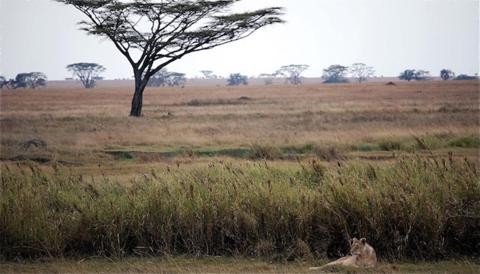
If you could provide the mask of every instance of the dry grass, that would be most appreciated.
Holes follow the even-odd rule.
[[[175,168],[158,168],[125,183],[109,176],[93,178],[80,174],[73,174],[67,169],[56,167],[50,172],[43,171],[36,165],[30,165],[28,169],[2,167],[0,187],[0,259],[40,257],[105,256],[114,257],[160,255],[193,255],[251,256],[279,260],[289,260],[340,256],[348,251],[348,238],[367,236],[380,258],[393,260],[408,259],[440,259],[478,255],[480,198],[479,169],[467,160],[441,159],[426,159],[419,157],[398,159],[394,164],[350,162],[328,167],[314,161],[285,166],[260,162],[212,162],[204,166]]]
[[[42,262],[16,263],[10,263],[0,264],[0,273],[91,273],[95,272],[110,273],[319,273],[320,271],[312,271],[308,269],[313,265],[321,265],[327,261],[315,261],[282,263],[266,262],[252,259],[208,257],[200,259],[198,258],[167,258],[132,258],[115,261],[105,259],[95,258],[72,260],[57,260]],[[382,263],[374,269],[337,269],[339,272],[348,273],[477,273],[480,266],[480,262],[465,261],[458,260],[454,261],[450,261],[431,263],[422,262],[414,263]]]
[[[5,150],[17,146],[24,141],[36,138],[44,139],[52,153],[64,154],[68,151],[78,154],[100,151],[109,146],[153,146],[159,148],[172,148],[184,146],[209,147],[243,147],[258,143],[281,146],[315,144],[356,144],[384,138],[418,136],[435,134],[478,135],[479,119],[479,83],[475,81],[459,82],[443,82],[401,83],[396,86],[386,86],[382,83],[333,85],[285,86],[219,87],[191,87],[183,89],[148,89],[145,94],[144,118],[139,119],[127,117],[132,91],[127,87],[110,87],[87,90],[75,88],[55,87],[39,90],[1,91],[1,148]],[[251,98],[237,103],[242,95]]]
[[[182,223],[172,230],[182,234],[180,238],[190,240],[202,255],[212,253],[209,244],[215,241],[194,233],[200,223],[185,215],[192,206],[213,210],[210,201],[224,205],[224,219],[217,217],[218,227],[224,228],[229,219],[247,221],[249,216],[262,216],[264,211],[311,217],[308,222],[318,225],[317,216],[323,216],[331,231],[339,233],[341,242],[347,229],[385,243],[376,245],[384,258],[445,258],[453,254],[468,255],[470,249],[457,244],[458,237],[479,237],[466,232],[478,230],[478,213],[468,211],[478,207],[478,169],[475,165],[480,159],[479,81],[428,81],[387,86],[383,83],[329,85],[224,87],[195,87],[147,90],[145,96],[144,118],[127,118],[132,93],[131,88],[110,86],[89,90],[60,85],[38,90],[0,91],[0,159],[3,163],[0,190],[0,213],[0,239],[9,257],[23,247],[24,256],[79,254],[73,235],[85,228],[78,220],[90,221],[90,228],[83,235],[92,236],[94,249],[84,252],[99,255],[122,253],[124,249],[114,246],[121,239],[111,231],[127,228],[148,240],[140,228],[146,222],[134,214],[157,213],[169,203],[182,211],[175,220]],[[92,271],[123,272],[250,272],[289,272],[308,271],[305,264],[270,264],[256,261],[225,259],[200,261],[185,259],[148,259],[129,259],[111,264],[102,260],[29,264],[0,264],[0,272],[88,272]],[[268,219],[279,227],[272,226],[266,241],[251,236],[260,231],[255,227],[238,229],[234,235],[262,254],[268,254],[273,246],[304,246],[312,241],[304,235],[318,236],[313,226],[293,227],[294,237],[286,241],[280,236],[285,219],[279,217]],[[400,265],[382,264],[378,270],[382,272],[447,271],[471,273],[478,263],[447,262],[438,264]],[[118,221],[125,216],[111,207],[131,212],[137,228]],[[33,176],[20,165],[25,159],[50,165],[35,165]],[[415,152],[420,160],[402,164],[402,154]],[[424,254],[418,249],[428,241],[433,254]],[[321,165],[304,166],[310,157],[322,160]],[[170,198],[163,189],[177,190],[179,195]],[[149,186],[139,195],[129,195],[138,187]],[[72,213],[79,209],[88,214],[79,219]],[[69,166],[52,172],[55,163],[62,163]],[[236,193],[238,183],[251,191]],[[300,201],[322,209],[315,213]],[[232,192],[241,203],[232,207]],[[219,249],[217,253],[235,255],[233,251]],[[91,198],[92,185],[101,195]],[[448,161],[458,163],[458,167],[446,168]],[[443,251],[442,247],[449,244],[457,249]],[[409,242],[402,242],[414,227]],[[250,162],[264,158],[275,162]],[[298,154],[306,154],[305,158],[295,161]],[[302,256],[304,248],[293,248]],[[103,240],[112,246],[98,246]],[[403,243],[401,250],[395,249],[397,243]],[[170,239],[156,232],[159,239]],[[184,193],[196,196],[193,200]],[[151,176],[162,173],[158,179]],[[463,156],[473,161],[463,161]]]

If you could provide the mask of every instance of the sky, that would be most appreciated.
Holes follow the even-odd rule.
[[[378,76],[396,76],[406,68],[429,70],[434,77],[445,67],[457,73],[474,74],[479,72],[479,0],[244,0],[234,6],[234,11],[246,11],[271,6],[285,7],[284,24],[265,27],[246,39],[210,50],[189,55],[169,66],[168,70],[186,73],[188,78],[201,76],[200,70],[211,70],[218,75],[226,76],[238,72],[251,76],[273,72],[283,65],[296,64],[307,64],[311,67],[303,74],[308,77],[322,76],[323,69],[333,64],[349,65],[353,63],[360,62],[373,66]],[[76,23],[87,18],[74,8],[51,0],[0,0],[0,75],[10,78],[21,72],[42,71],[53,81],[72,76],[65,68],[68,64],[79,62],[93,62],[101,64],[108,69],[103,74],[107,79],[130,78],[133,74],[130,65],[109,40],[85,34]]]

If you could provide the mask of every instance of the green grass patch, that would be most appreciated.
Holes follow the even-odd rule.
[[[152,146],[123,147],[119,146],[111,146],[105,149],[105,153],[113,156],[115,160],[132,160],[137,159],[139,155],[151,155],[163,158],[186,157],[228,157],[240,159],[265,160],[291,160],[308,156],[312,156],[325,161],[333,161],[345,159],[348,152],[377,152],[384,151],[391,152],[400,151],[409,153],[418,151],[457,148],[476,149],[480,148],[480,136],[456,136],[452,134],[434,134],[436,135],[414,136],[402,138],[386,138],[364,143],[349,145],[340,143],[323,145],[313,144],[309,144],[293,146],[278,146],[266,144],[253,144],[248,147],[187,147],[160,148]]]
[[[459,137],[449,141],[448,144],[451,147],[470,148],[480,148],[480,137],[478,136],[468,136],[466,137]]]
[[[480,136],[458,136],[451,134],[432,134],[434,135],[414,136],[403,138],[388,138],[366,143],[354,144],[349,147],[351,151],[369,152],[378,151],[397,151],[412,152],[424,150],[431,150],[453,148],[480,148]]]

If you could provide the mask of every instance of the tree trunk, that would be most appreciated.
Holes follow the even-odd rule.
[[[135,79],[135,92],[132,101],[130,116],[135,117],[139,117],[142,115],[143,97],[143,93],[146,86],[143,82],[145,82],[139,79]]]

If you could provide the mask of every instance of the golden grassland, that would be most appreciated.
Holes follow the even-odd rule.
[[[314,149],[328,150],[333,147],[339,152],[348,152],[355,157],[373,151],[377,154],[385,151],[409,149],[423,140],[429,149],[448,150],[455,138],[473,138],[469,144],[456,146],[463,155],[476,156],[479,133],[479,81],[428,82],[399,83],[395,86],[387,86],[383,83],[328,85],[220,87],[154,88],[146,89],[144,103],[144,117],[139,119],[127,117],[132,91],[128,87],[108,87],[89,90],[59,86],[36,90],[1,90],[0,142],[3,160],[12,160],[41,158],[45,161],[54,160],[77,164],[97,163],[107,163],[119,152],[144,152],[133,156],[146,162],[161,162],[174,156],[210,153],[219,156],[236,156],[234,149],[250,149],[255,146],[281,148],[286,155],[287,148],[299,149],[306,146]],[[36,138],[46,141],[47,148],[22,147],[26,141]]]
[[[480,86],[478,81],[428,81],[412,83],[400,82],[393,86],[377,83],[327,85],[323,84],[222,87],[149,88],[145,93],[143,118],[127,117],[133,90],[124,86],[106,86],[88,90],[62,85],[34,90],[0,90],[0,159],[1,163],[0,209],[0,272],[60,271],[192,272],[290,272],[307,271],[309,266],[343,254],[348,250],[348,236],[367,237],[379,252],[382,265],[374,271],[389,272],[439,271],[474,272],[479,263],[471,258],[480,245],[480,187],[479,183],[480,143]],[[388,261],[445,259],[468,259],[416,265],[388,263]],[[20,264],[11,261],[24,259],[49,258],[50,263]],[[110,264],[104,257],[119,261]]]

